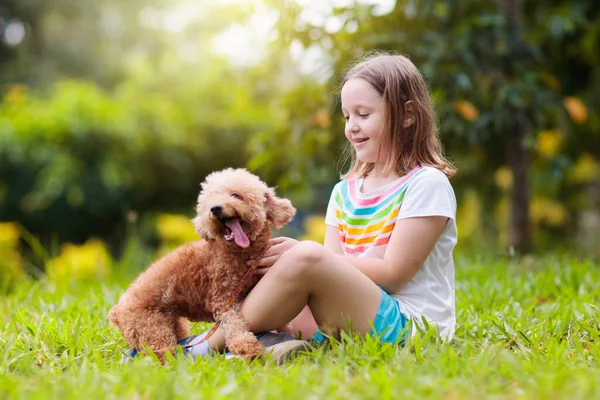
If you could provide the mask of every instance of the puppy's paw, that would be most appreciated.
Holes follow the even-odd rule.
[[[259,355],[264,349],[263,345],[258,341],[255,335],[249,332],[246,332],[236,337],[231,339],[227,344],[228,349],[234,354],[244,357],[254,357]]]

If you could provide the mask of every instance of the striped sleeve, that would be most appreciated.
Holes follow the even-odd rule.
[[[340,183],[336,184],[333,189],[331,195],[328,205],[326,213],[325,221],[326,225],[335,226],[333,227],[338,227],[339,223],[338,215],[341,213],[341,209],[340,204],[341,204],[340,189]]]

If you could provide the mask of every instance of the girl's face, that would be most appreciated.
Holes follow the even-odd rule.
[[[381,146],[383,135],[383,129],[385,121],[385,104],[382,96],[366,81],[360,78],[351,78],[344,85],[341,91],[341,101],[342,109],[345,119],[345,135],[355,149],[357,159],[365,163],[385,164],[386,160],[387,150]]]

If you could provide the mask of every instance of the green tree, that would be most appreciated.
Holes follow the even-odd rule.
[[[545,130],[561,130],[566,142],[576,142],[584,136],[574,134],[579,130],[586,130],[585,143],[597,142],[589,134],[590,130],[598,131],[597,116],[574,122],[584,124],[581,129],[571,123],[562,100],[567,95],[587,96],[583,103],[597,103],[598,79],[598,57],[592,48],[598,48],[600,8],[598,2],[588,1],[574,3],[563,1],[541,3],[530,1],[499,0],[495,2],[430,0],[425,1],[398,1],[392,11],[383,15],[374,15],[374,7],[357,4],[332,10],[323,20],[311,23],[303,18],[302,9],[293,2],[269,2],[280,11],[278,46],[284,48],[295,42],[306,48],[318,47],[329,57],[332,71],[328,87],[334,87],[354,59],[373,49],[397,51],[409,55],[430,82],[441,125],[442,138],[448,151],[459,163],[461,172],[456,181],[458,188],[476,186],[486,202],[486,209],[492,209],[501,194],[492,178],[500,166],[509,165],[512,175],[512,187],[510,191],[510,219],[508,245],[519,251],[529,251],[531,247],[530,215],[530,192],[540,184],[531,180],[533,150],[539,132]],[[565,182],[566,171],[575,160],[574,154],[569,154],[564,151],[542,166],[549,174],[555,196]],[[336,102],[333,98],[329,102],[332,113],[338,113]],[[332,132],[342,132],[341,123],[335,122]],[[333,135],[332,142],[343,141],[342,135]],[[340,29],[332,29],[330,22],[338,23]]]
[[[192,16],[184,17],[186,3],[179,1],[162,2],[155,0],[143,0],[132,2],[109,0],[96,1],[88,0],[26,0],[4,0],[0,6],[0,27],[11,20],[23,23],[26,31],[22,42],[12,46],[0,39],[0,82],[18,82],[43,87],[61,78],[66,77],[90,80],[105,87],[112,87],[128,79],[129,65],[139,59],[158,60],[168,53],[181,60],[181,52],[173,51],[192,47],[192,62],[199,62],[203,54],[196,51],[200,41],[207,50],[215,33],[229,26],[232,22],[247,17],[252,8],[248,6],[223,5],[207,0],[196,1]]]
[[[143,214],[167,210],[191,214],[200,182],[210,171],[231,166],[244,166],[248,159],[246,144],[251,133],[263,130],[270,125],[268,96],[259,82],[267,80],[260,66],[244,75],[212,52],[212,37],[232,21],[247,14],[245,7],[218,6],[206,1],[206,11],[169,38],[165,29],[154,27],[136,32],[139,11],[144,10],[160,20],[163,16],[161,8],[152,8],[152,2],[135,2],[125,14],[119,14],[129,31],[123,33],[122,42],[92,31],[102,28],[94,16],[127,5],[109,2],[76,4],[63,0],[51,3],[28,3],[36,17],[29,20],[19,9],[19,14],[28,27],[28,35],[39,34],[47,45],[36,54],[37,48],[30,40],[20,44],[24,53],[9,61],[0,73],[10,76],[11,85],[3,85],[4,95],[0,103],[0,220],[18,221],[48,243],[51,239],[80,242],[91,236],[107,238],[118,248],[125,232],[126,216],[130,210]],[[90,30],[74,38],[71,45],[89,48],[88,52],[54,53],[52,48],[60,46],[59,36],[70,32],[73,25],[88,24]],[[28,56],[39,56],[39,65],[12,69],[8,65],[27,65]],[[64,24],[34,24],[35,19],[52,22],[51,14],[64,18]]]

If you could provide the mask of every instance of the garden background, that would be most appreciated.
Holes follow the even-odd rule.
[[[513,371],[517,382],[529,367],[514,351],[517,346],[533,347],[531,333],[506,323],[509,316],[559,347],[542,351],[540,357],[572,357],[577,370],[589,368],[598,376],[597,359],[587,353],[598,344],[598,263],[600,248],[600,2],[593,0],[572,1],[494,0],[322,0],[136,0],[0,0],[0,316],[6,323],[0,356],[8,380],[0,381],[0,393],[44,395],[46,380],[32,371],[50,364],[55,372],[64,370],[63,358],[73,361],[69,368],[111,357],[123,343],[105,321],[105,312],[130,280],[160,254],[197,236],[191,225],[199,184],[208,173],[226,167],[246,167],[260,176],[298,207],[298,217],[279,234],[322,241],[324,214],[330,191],[346,165],[340,156],[345,146],[338,88],[341,77],[354,60],[372,50],[392,50],[409,56],[424,74],[435,103],[442,143],[460,172],[452,181],[458,200],[457,280],[463,291],[458,294],[459,335],[476,345],[432,351],[458,372],[457,352],[474,365],[502,355],[485,353],[484,361],[474,358],[472,351],[494,342],[521,366]],[[573,380],[566,365],[558,364],[564,380],[579,383],[583,398],[598,389],[591,381]],[[524,393],[537,394],[548,377],[533,357],[530,365],[542,374]],[[88,319],[85,343],[69,343],[72,328]],[[552,322],[534,322],[525,311],[544,306]],[[485,388],[519,393],[509,380]],[[73,321],[74,315],[83,313],[90,292],[89,315]],[[43,383],[37,388],[18,389],[31,380]],[[95,375],[87,375],[86,385],[94,386]],[[39,334],[46,322],[52,334]],[[365,361],[357,349],[355,363]],[[449,388],[440,397],[454,395]]]

